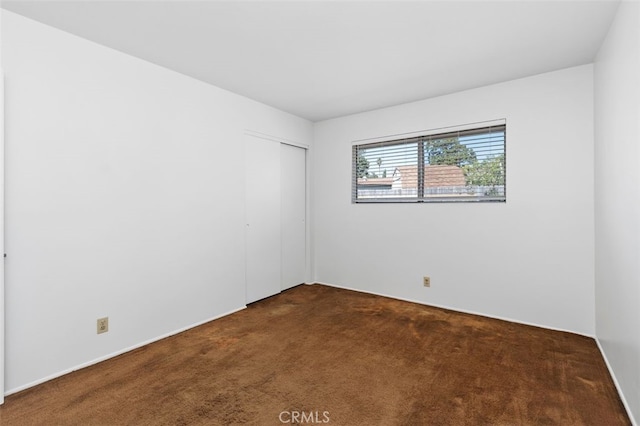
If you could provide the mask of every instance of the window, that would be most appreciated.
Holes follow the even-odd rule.
[[[506,136],[506,124],[418,136],[380,142],[353,145],[352,198],[353,203],[382,202],[448,202],[471,201],[506,201],[506,160],[505,156]]]

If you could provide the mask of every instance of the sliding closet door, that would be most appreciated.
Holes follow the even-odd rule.
[[[305,162],[306,150],[289,145],[281,144],[281,219],[282,241],[282,279],[281,286],[283,290],[305,282],[306,260],[306,226],[305,222],[306,214],[306,169]]]
[[[280,160],[280,143],[247,135],[245,139],[246,179],[246,303],[250,303],[278,293],[281,287],[281,208],[280,195],[281,191]]]

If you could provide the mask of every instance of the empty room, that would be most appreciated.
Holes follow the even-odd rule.
[[[187,0],[59,1],[2,0],[1,5],[0,235],[4,256],[0,272],[0,425],[269,425],[292,424],[385,425],[639,425],[640,398],[640,2],[608,0],[496,1],[198,1]]]

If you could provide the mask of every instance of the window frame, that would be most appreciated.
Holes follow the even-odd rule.
[[[478,122],[460,126],[436,129],[428,131],[415,132],[379,138],[361,140],[352,142],[351,153],[352,157],[351,162],[352,166],[351,175],[351,204],[410,203],[506,203],[507,193],[507,130],[506,119],[486,122]],[[426,169],[424,142],[428,140],[438,140],[464,136],[490,134],[499,132],[503,133],[502,148],[502,167],[503,185],[499,185],[502,190],[501,194],[477,196],[469,195],[425,196],[425,185],[424,174]],[[417,143],[416,161],[417,175],[417,196],[358,198],[358,154],[361,149],[380,148],[399,145]]]

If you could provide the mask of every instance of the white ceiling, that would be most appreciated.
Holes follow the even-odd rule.
[[[379,1],[157,1],[5,1],[1,7],[28,17],[313,121],[321,120],[436,96],[592,62],[614,16],[618,2],[612,1]]]

